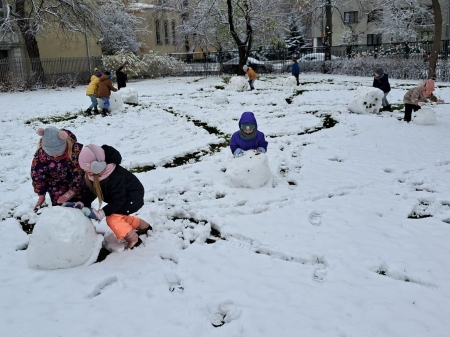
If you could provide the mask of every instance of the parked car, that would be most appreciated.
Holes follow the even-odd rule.
[[[273,65],[267,62],[261,61],[251,57],[250,56],[247,60],[247,65],[251,67],[256,73],[269,73],[273,71]],[[238,71],[239,62],[239,58],[237,57],[236,57],[222,64],[220,69],[222,73],[232,74],[236,74]]]
[[[324,61],[325,59],[325,53],[309,53],[311,54],[307,54],[298,59],[299,62],[305,62]],[[337,60],[341,58],[334,55],[331,55],[331,60]]]

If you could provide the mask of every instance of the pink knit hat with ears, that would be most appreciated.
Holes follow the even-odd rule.
[[[425,84],[424,89],[428,91],[433,92],[435,89],[435,81],[431,79],[428,79]]]
[[[66,146],[66,140],[68,136],[67,132],[60,130],[52,126],[45,129],[39,128],[36,133],[42,137],[42,147],[44,151],[45,151],[47,155],[52,156],[60,155],[65,152]]]

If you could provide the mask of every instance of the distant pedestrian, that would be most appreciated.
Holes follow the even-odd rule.
[[[119,91],[122,87],[126,87],[127,78],[127,74],[125,72],[124,66],[120,66],[116,71],[117,85]]]
[[[292,65],[291,69],[292,75],[296,78],[297,86],[299,85],[299,80],[300,68],[296,58],[293,58],[291,61],[291,65]]]
[[[257,77],[257,75],[253,69],[247,65],[244,65],[243,68],[244,71],[247,75],[249,79],[248,84],[249,82],[250,88],[250,90],[254,90],[254,83]]]
[[[387,73],[384,73],[384,70],[381,68],[377,68],[374,72],[374,76],[373,87],[377,88],[383,91],[384,95],[382,99],[382,107],[383,105],[382,111],[391,111],[391,106],[387,100],[387,96],[391,89]]]
[[[112,76],[110,72],[109,71],[105,71],[103,75],[100,77],[100,81],[98,85],[98,97],[102,99],[104,102],[104,107],[102,111],[102,116],[107,116],[108,112],[108,109],[110,105],[110,99],[111,91],[112,91],[116,92],[117,90],[113,85],[111,80]]]

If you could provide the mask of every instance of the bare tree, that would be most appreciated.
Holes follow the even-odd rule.
[[[436,79],[436,70],[437,62],[441,46],[442,24],[442,14],[440,4],[438,0],[432,0],[432,4],[433,8],[435,25],[434,30],[433,48],[430,55],[429,59],[428,70],[428,79]]]
[[[96,2],[92,1],[74,0],[69,1],[61,0],[10,0],[8,5],[9,10],[9,14],[0,25],[0,39],[9,34],[16,34],[17,30],[23,39],[29,57],[38,60],[32,63],[32,70],[39,76],[43,76],[43,69],[40,60],[40,53],[36,37],[39,35],[44,36],[48,35],[52,33],[66,38],[70,38],[72,33],[85,33],[89,31],[93,34],[97,34],[97,23],[102,19],[96,15],[97,11]]]

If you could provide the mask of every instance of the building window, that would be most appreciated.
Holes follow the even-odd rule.
[[[174,45],[178,44],[176,42],[176,21],[174,20],[172,20],[172,44]]]
[[[351,12],[344,12],[344,24],[358,23],[358,11],[353,11]]]
[[[367,45],[381,45],[382,43],[382,35],[380,34],[367,34]]]
[[[155,25],[156,43],[157,45],[161,45],[162,44],[161,35],[161,23],[159,19],[156,19],[155,21]]]
[[[169,26],[169,24],[168,20],[165,20],[164,23],[164,40],[166,45],[169,44],[170,44]]]
[[[381,21],[383,14],[383,10],[381,9],[376,9],[378,10],[374,10],[369,13],[368,16],[367,22],[369,23],[372,22],[377,22]]]

